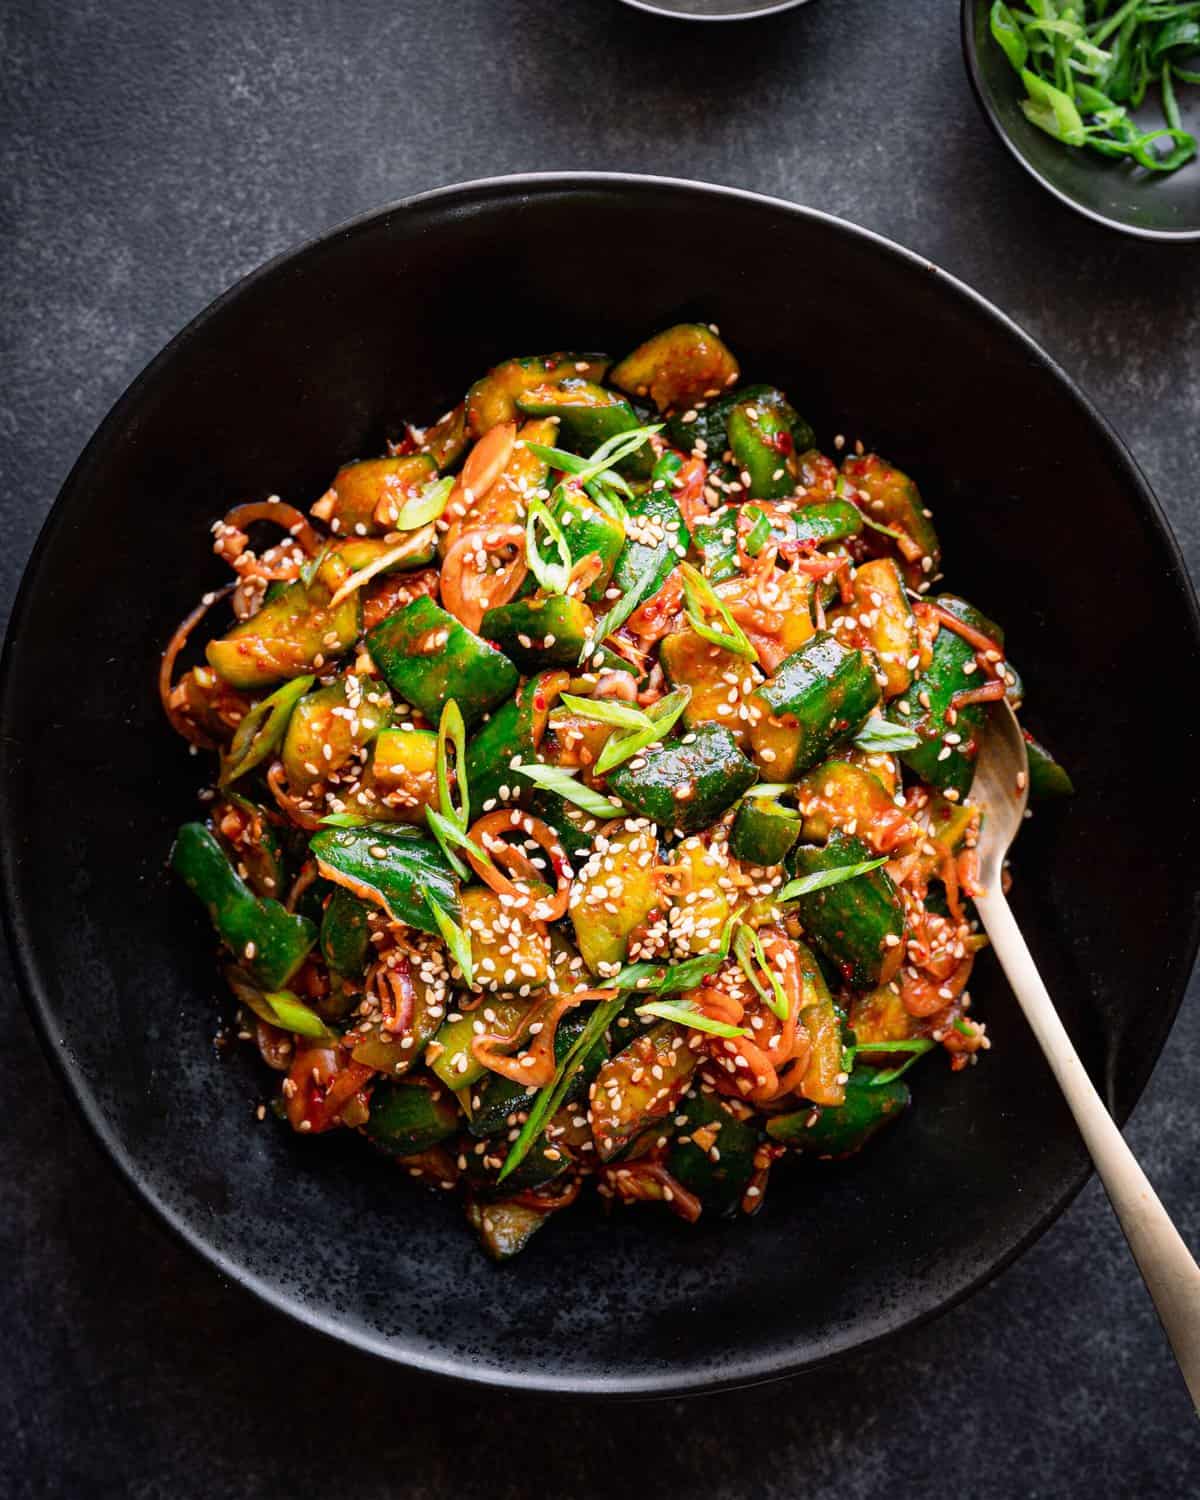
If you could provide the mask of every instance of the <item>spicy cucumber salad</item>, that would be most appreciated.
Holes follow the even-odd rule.
[[[973,915],[979,818],[969,795],[987,704],[1022,693],[999,626],[940,585],[942,560],[931,514],[909,476],[836,436],[829,457],[781,389],[747,383],[715,327],[687,323],[658,334],[619,361],[575,353],[511,359],[493,368],[431,427],[408,427],[384,455],[345,463],[306,515],[276,496],[237,506],[214,526],[215,549],[235,576],[181,623],[161,659],[160,691],[169,722],[192,746],[217,753],[215,784],[200,791],[205,816],[180,829],[171,863],[211,916],[242,1036],[281,1077],[271,1112],[299,1133],[353,1130],[419,1182],[463,1193],[468,1220],[493,1258],[508,1259],[589,1184],[610,1203],[652,1202],[685,1220],[756,1213],[777,1160],[854,1154],[909,1106],[908,1068],[933,1051],[960,1070],[989,1045],[966,988],[983,938]],[[1031,741],[1033,792],[1069,793],[1068,775]],[[219,607],[234,622],[199,651],[194,635]]]

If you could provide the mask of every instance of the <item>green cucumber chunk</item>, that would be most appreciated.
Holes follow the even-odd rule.
[[[200,822],[181,826],[171,853],[171,866],[206,907],[220,939],[264,990],[281,990],[304,961],[317,938],[317,927],[305,917],[291,914],[276,900],[256,897],[235,870],[216,836]]]
[[[758,772],[740,751],[732,733],[722,725],[707,724],[692,731],[683,739],[652,747],[609,773],[606,785],[631,808],[661,826],[692,834],[710,826],[758,779]]]
[[[469,727],[510,696],[518,684],[518,672],[502,653],[462,625],[457,619],[424,595],[378,624],[367,636],[368,652],[393,691],[435,725],[447,700],[455,699]]]
[[[906,1083],[899,1078],[878,1086],[873,1084],[874,1073],[856,1069],[846,1086],[846,1100],[841,1106],[809,1107],[793,1113],[773,1115],[767,1122],[767,1133],[772,1139],[805,1153],[821,1157],[845,1157],[860,1151],[874,1135],[901,1115],[911,1102],[911,1093]]]
[[[798,813],[767,797],[748,797],[743,800],[734,819],[729,842],[731,852],[739,859],[753,866],[767,868],[781,865],[800,836],[801,825]]]
[[[831,959],[846,984],[855,989],[866,989],[887,981],[897,972],[903,956],[904,911],[894,886],[882,866],[859,876],[818,889],[798,898],[795,905],[806,935]],[[788,867],[793,876],[801,877],[822,871],[870,861],[873,853],[861,839],[836,831],[825,846],[801,845],[789,856]]]
[[[390,912],[396,920],[438,937],[441,931],[430,909],[433,902],[455,921],[461,914],[457,880],[438,844],[414,827],[384,823],[374,823],[347,828],[328,827],[314,834],[309,848],[324,878],[345,887],[355,895]]]
[[[677,1129],[666,1163],[670,1175],[699,1199],[706,1213],[721,1217],[734,1216],[754,1175],[754,1160],[759,1138],[757,1131],[750,1125],[738,1119],[716,1094],[699,1091],[682,1102],[676,1115]]]
[[[494,641],[500,649],[523,673],[532,674],[553,666],[573,666],[577,663],[594,620],[593,612],[582,600],[564,595],[551,595],[541,599],[534,597],[510,602],[487,611],[479,628],[488,641]]]
[[[981,685],[985,678],[975,669],[975,647],[947,626],[941,626],[934,640],[931,660],[904,695],[890,703],[885,715],[891,722],[916,732],[922,741],[917,747],[901,752],[901,760],[925,782],[943,792],[951,789],[964,799],[970,790],[987,709],[984,704],[970,704],[956,710],[953,726],[947,719],[955,694]],[[1002,646],[1004,633],[970,604],[957,596],[939,595],[936,604]]]
[[[394,1156],[404,1156],[423,1151],[454,1134],[462,1118],[452,1093],[427,1079],[401,1078],[380,1080],[375,1083],[370,1097],[369,1116],[361,1130],[373,1144]]]
[[[881,694],[873,666],[863,652],[842,645],[830,631],[820,631],[782,662],[774,675],[751,696],[751,744],[773,780],[789,782],[823,758],[834,743],[855,733],[879,701]]]
[[[694,408],[700,400],[711,400],[736,383],[739,372],[737,361],[722,341],[706,324],[691,323],[676,325],[653,336],[616,365],[610,373],[611,383],[635,398],[651,398],[660,411]]]

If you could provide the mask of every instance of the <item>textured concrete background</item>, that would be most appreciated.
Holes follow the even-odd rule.
[[[987,134],[963,76],[952,0],[822,0],[769,21],[711,28],[664,22],[604,0],[159,0],[5,0],[0,6],[3,368],[0,602],[6,611],[37,529],[70,465],[111,403],[165,340],[232,280],[297,240],[393,197],[473,176],[529,169],[610,168],[700,177],[776,193],[850,217],[922,252],[999,302],[1074,374],[1125,434],[1171,515],[1195,573],[1200,567],[1195,477],[1200,467],[1200,251],[1120,239],[1075,218],[1028,183]],[[967,1305],[885,1349],[814,1380],[648,1409],[484,1400],[415,1382],[281,1323],[183,1253],[127,1198],[75,1120],[43,1062],[3,971],[4,1211],[0,1216],[4,1349],[0,1492],[5,1496],[239,1497],[329,1493],[573,1500],[646,1488],[665,1497],[872,1497],[878,1495],[1182,1496],[1200,1492],[1196,1422],[1119,1234],[1095,1183],[1033,1251]],[[1200,1025],[1194,990],[1128,1134],[1192,1245],[1200,1244],[1194,1057]]]

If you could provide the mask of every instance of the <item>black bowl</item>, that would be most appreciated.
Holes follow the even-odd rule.
[[[622,0],[629,6],[650,13],[673,18],[706,21],[726,21],[751,19],[777,13],[804,4],[808,0]]]
[[[1146,173],[1092,151],[1064,146],[1030,123],[1021,111],[1022,85],[1008,60],[991,35],[989,24],[991,0],[962,0],[961,18],[963,51],[969,76],[984,115],[1012,156],[1045,188],[1063,202],[1092,219],[1124,232],[1147,239],[1188,241],[1200,238],[1200,158],[1171,174]],[[1184,87],[1179,94],[1184,127],[1194,134],[1200,133],[1200,98],[1196,89]],[[1144,113],[1145,129],[1163,123],[1148,103]]]
[[[194,813],[201,767],[162,724],[153,686],[158,653],[174,624],[223,573],[208,552],[208,523],[232,500],[273,492],[307,504],[343,458],[378,450],[403,417],[432,418],[497,358],[551,347],[624,348],[679,317],[715,319],[754,378],[780,381],[828,444],[838,432],[877,447],[919,478],[941,524],[951,582],[1008,625],[1013,654],[1028,679],[1031,724],[1062,752],[1081,790],[1073,804],[1034,820],[1019,849],[1015,907],[1094,1078],[1121,1119],[1136,1100],[1164,1041],[1197,948],[1200,816],[1194,777],[1173,782],[1170,820],[1146,824],[1147,735],[1168,716],[1172,763],[1193,765],[1200,743],[1175,705],[1200,656],[1195,600],[1156,502],[1123,446],[1071,382],[1003,315],[929,263],[836,218],[732,190],[631,176],[502,179],[425,195],[337,229],[251,275],[189,326],[123,396],[76,466],[41,536],[13,615],[0,687],[2,872],[10,933],[33,1016],[84,1115],[125,1176],[173,1229],[224,1273],[309,1325],[409,1366],[515,1387],[611,1393],[659,1393],[747,1382],[810,1367],[945,1308],[993,1274],[1047,1226],[1086,1179],[1085,1154],[1044,1064],[991,960],[983,958],[974,992],[996,1048],[967,1075],[927,1062],[916,1078],[917,1107],[860,1159],[781,1174],[757,1220],[688,1231],[649,1208],[607,1220],[594,1204],[560,1216],[517,1263],[499,1270],[482,1258],[453,1201],[423,1196],[353,1138],[302,1139],[253,1115],[266,1081],[246,1048],[219,1059],[211,1044],[223,1007],[205,918],[163,868],[175,827]]]

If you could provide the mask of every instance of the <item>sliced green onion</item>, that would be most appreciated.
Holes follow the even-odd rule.
[[[622,805],[578,781],[573,772],[560,767],[536,764],[520,766],[521,774],[538,785],[557,794],[592,816],[607,820],[620,815]]]
[[[544,502],[536,497],[529,501],[526,517],[526,561],[542,589],[551,594],[564,594],[568,586],[573,565],[572,557],[562,529]],[[537,532],[540,525],[558,555],[558,562],[548,562],[540,551]]]
[[[278,1019],[275,1024],[283,1029],[312,1038],[327,1039],[333,1036],[333,1032],[307,1004],[301,1001],[290,991],[264,992],[262,997]]]
[[[629,514],[620,494],[633,495],[630,487],[619,475],[609,473],[597,480],[587,483],[586,490],[596,505],[624,528],[629,525]]]
[[[653,722],[645,712],[616,700],[587,698],[563,692],[560,696],[560,702],[573,712],[592,721],[637,731],[652,727]]]
[[[905,726],[892,724],[878,715],[872,715],[854,737],[853,742],[856,747],[869,753],[899,752],[915,748],[921,743],[919,735]]]
[[[635,756],[638,752],[665,737],[685,710],[691,698],[691,688],[683,686],[660,699],[647,710],[647,716],[651,721],[647,729],[612,734],[602,748],[594,767],[594,774],[603,775]]]
[[[473,966],[470,939],[466,931],[447,914],[437,902],[428,899],[427,903],[433,915],[448,950],[451,954],[462,975],[464,984],[470,989],[473,985]]]
[[[639,1015],[651,1015],[696,1030],[727,1038],[744,1036],[748,1034],[746,1029],[709,1017],[689,1003],[665,1001],[651,1001],[636,1008]]]
[[[653,564],[635,584],[596,624],[586,640],[578,664],[583,665],[598,646],[623,625],[649,594],[657,576],[657,567]]]
[[[452,476],[445,476],[432,482],[424,488],[421,494],[410,500],[397,511],[389,526],[390,530],[411,531],[429,524],[442,516],[455,482]]]
[[[525,444],[528,449],[560,472],[569,473],[585,486],[598,479],[611,484],[615,478],[619,486],[625,482],[619,476],[608,474],[615,466],[640,448],[655,434],[661,430],[662,423],[628,430],[615,434],[600,445],[588,459],[555,447],[533,443]]]
[[[599,477],[641,448],[650,438],[662,429],[661,423],[628,430],[614,435],[596,449],[585,467],[575,473],[577,478],[584,485]]]
[[[595,1006],[584,1027],[556,1069],[554,1078],[542,1088],[529,1108],[524,1125],[509,1151],[496,1180],[503,1181],[523,1160],[561,1104],[574,1077],[589,1050],[617,1016],[625,1003],[622,994],[610,1000],[602,1001]]]
[[[425,812],[427,824],[450,865],[462,879],[471,879],[473,871],[456,856],[455,849],[464,849],[486,864],[492,864],[490,857],[456,822],[427,805]]]
[[[990,13],[990,28],[993,36],[1005,53],[1010,63],[1018,72],[1024,68],[1029,55],[1029,46],[1021,29],[1008,6],[1000,0],[995,0]]]
[[[466,729],[461,711],[454,699],[449,699],[444,705],[439,722],[436,758],[436,779],[441,815],[464,831],[470,824],[470,801],[466,770]],[[454,800],[449,783],[448,746],[451,742],[454,748],[454,766],[458,795],[458,805]]]
[[[886,856],[873,860],[817,871],[789,882],[775,894],[775,901],[780,902],[791,900],[823,888],[844,882],[879,868],[887,862]]]
[[[692,630],[703,639],[748,660],[756,659],[757,653],[740,627],[734,620],[726,604],[715,593],[708,579],[692,565],[685,562],[680,564],[688,621]],[[706,623],[703,612],[707,608],[720,618],[726,628],[721,630]]]
[[[326,815],[319,820],[321,826],[346,828],[361,827],[377,820],[364,815],[343,812]]]
[[[779,1019],[786,1022],[789,1014],[789,1005],[779,980],[770,966],[757,931],[743,924],[738,929],[733,942],[733,950],[743,972],[759,996]],[[758,970],[766,974],[770,985],[764,985],[758,976]]]
[[[771,537],[771,524],[766,515],[756,507],[748,507],[745,514],[754,516],[753,523],[745,538],[744,549],[750,557],[757,557]]]
[[[298,701],[312,686],[315,680],[314,676],[306,675],[286,682],[251,708],[238,724],[228,752],[223,758],[219,776],[219,786],[225,787],[263,762],[282,742],[292,711]]]
[[[900,1077],[916,1062],[936,1045],[931,1039],[918,1039],[909,1044],[901,1044],[910,1055],[906,1057],[905,1061],[896,1067],[875,1073],[873,1077],[866,1080],[867,1087],[879,1087]],[[901,1050],[897,1044],[867,1044],[859,1049],[865,1051]]]

